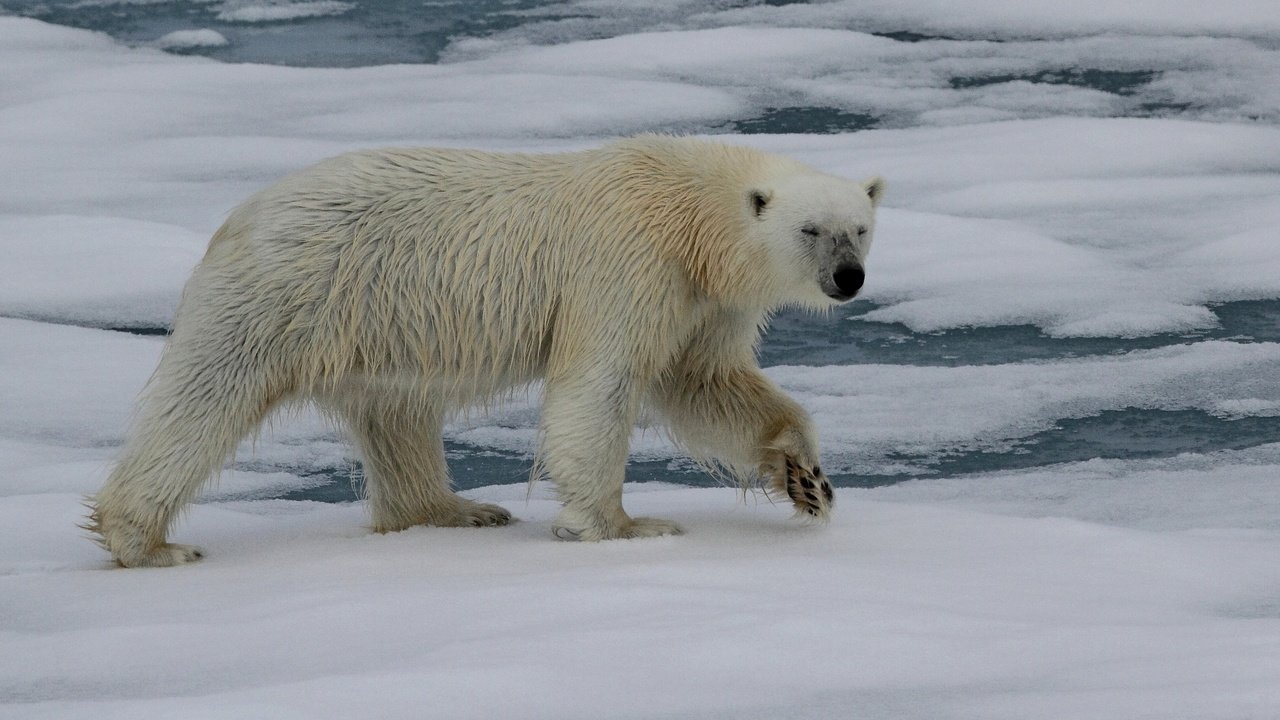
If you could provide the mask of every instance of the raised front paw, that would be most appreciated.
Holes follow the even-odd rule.
[[[793,503],[798,514],[804,514],[824,522],[829,520],[831,511],[834,506],[834,492],[831,484],[822,472],[819,466],[806,467],[790,456],[785,456],[780,467],[773,471],[773,490],[786,493]]]

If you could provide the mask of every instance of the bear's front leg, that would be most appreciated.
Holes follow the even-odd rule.
[[[824,521],[828,520],[835,502],[833,488],[819,467],[816,437],[808,414],[756,368],[743,361],[714,365],[697,356],[688,357],[656,387],[652,399],[663,412],[676,436],[694,452],[716,458],[746,480],[754,470],[767,480],[770,494],[789,497],[799,514]]]
[[[635,392],[625,373],[596,367],[577,372],[567,372],[546,381],[542,417],[542,444],[538,463],[556,485],[563,507],[552,527],[557,537],[593,541],[678,534],[682,531],[675,523],[653,518],[631,518],[623,509],[621,502],[630,435],[637,408]]]

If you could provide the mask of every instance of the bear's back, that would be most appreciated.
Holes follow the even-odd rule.
[[[231,270],[240,285],[277,288],[275,296],[255,300],[290,315],[294,342],[313,345],[303,352],[326,357],[326,367],[375,371],[401,368],[444,378],[479,395],[541,376],[559,347],[565,354],[600,333],[623,333],[661,356],[653,338],[679,338],[698,317],[693,304],[707,278],[736,263],[744,178],[767,156],[750,150],[685,139],[644,136],[581,152],[539,155],[425,148],[358,151],[333,158],[281,180],[238,207],[211,243],[207,264]],[[226,264],[218,258],[253,258]]]

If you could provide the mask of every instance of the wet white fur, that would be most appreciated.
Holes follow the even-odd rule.
[[[92,504],[91,527],[121,565],[172,565],[200,557],[197,549],[165,542],[171,521],[273,408],[284,402],[308,399],[339,418],[354,436],[363,456],[374,529],[387,532],[418,524],[498,524],[510,517],[501,508],[464,501],[451,491],[440,431],[446,415],[542,378],[545,384],[539,466],[555,483],[565,506],[555,525],[588,540],[678,532],[672,523],[626,516],[620,498],[630,430],[642,405],[659,411],[678,440],[745,476],[786,456],[805,468],[816,466],[818,450],[807,414],[760,373],[753,355],[760,325],[781,304],[828,307],[797,234],[806,222],[870,226],[882,184],[843,181],[782,157],[700,140],[645,136],[578,153],[534,155],[429,149],[397,149],[344,154],[284,179],[240,205],[217,232],[186,288],[163,359],[140,400],[138,418],[118,464]],[[753,212],[752,192],[768,199],[763,213]],[[857,249],[863,259],[870,233]]]

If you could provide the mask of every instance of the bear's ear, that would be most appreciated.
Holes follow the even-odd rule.
[[[759,218],[765,209],[770,199],[769,195],[764,191],[756,189],[749,192],[748,197],[748,203],[754,217]]]
[[[878,206],[885,190],[886,183],[883,178],[877,176],[864,181],[862,185],[874,208]]]

